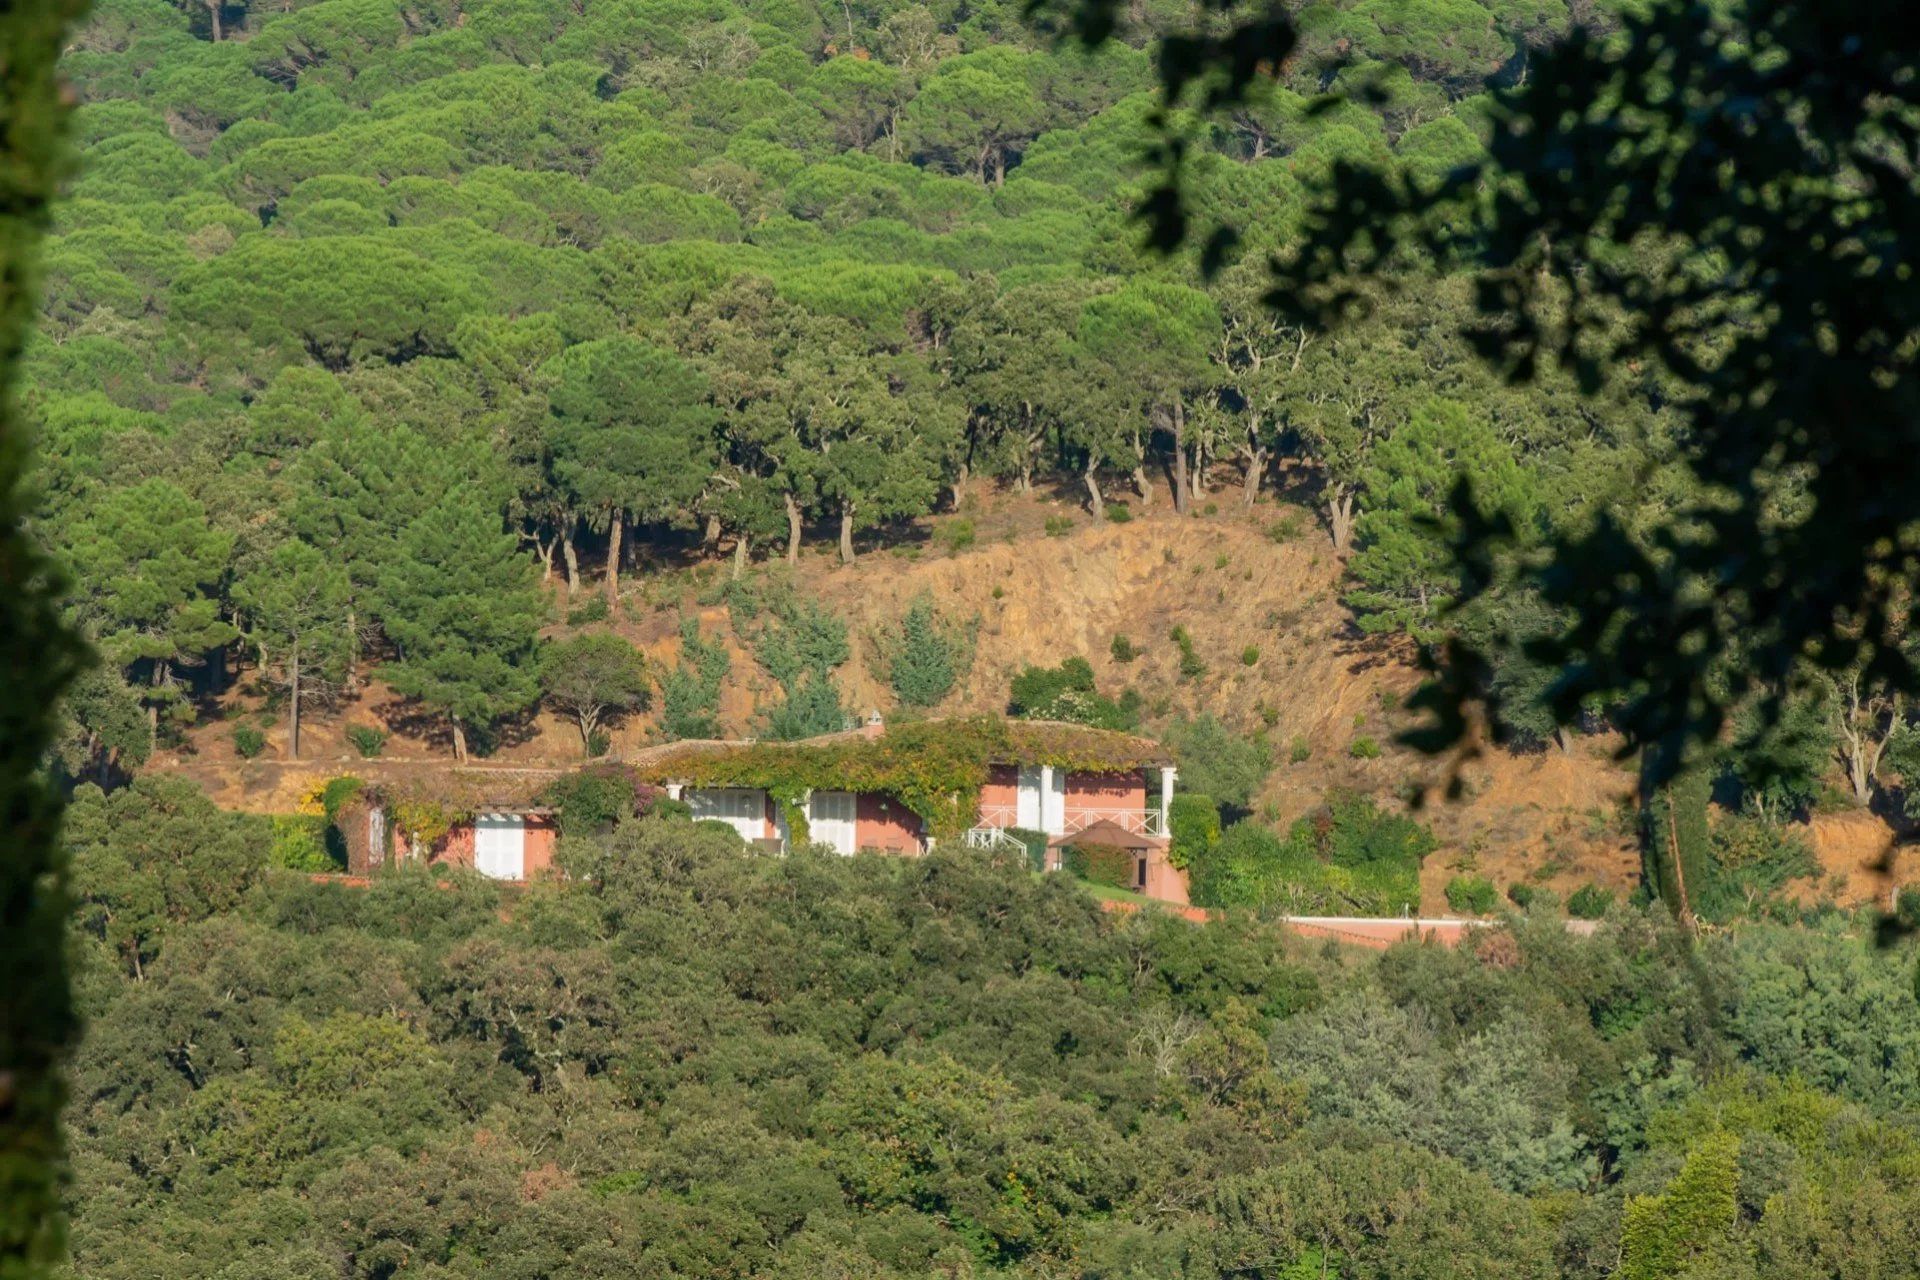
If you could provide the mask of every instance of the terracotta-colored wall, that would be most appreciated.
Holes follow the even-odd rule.
[[[924,842],[920,834],[922,824],[919,817],[898,800],[884,794],[863,792],[856,795],[856,849],[915,854],[923,852]]]
[[[551,872],[558,835],[557,825],[551,817],[534,815],[524,818],[525,835],[523,868],[527,880],[538,878]],[[434,846],[429,856],[430,864],[472,867],[475,857],[475,828],[471,822],[454,825]]]
[[[1147,881],[1144,893],[1148,897],[1182,906],[1189,905],[1187,878],[1184,872],[1168,863],[1164,850],[1157,850],[1148,854]]]
[[[1069,772],[1065,780],[1065,808],[1069,814],[1081,809],[1143,811],[1146,805],[1147,791],[1145,770],[1137,770],[1130,773],[1099,773]]]
[[[1011,815],[1017,814],[1018,768],[1011,765],[996,765],[990,767],[987,780],[980,793],[979,812],[984,814],[997,809],[1004,809],[1009,817],[1005,825],[1013,825]]]

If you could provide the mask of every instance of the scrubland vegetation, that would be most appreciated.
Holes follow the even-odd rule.
[[[245,825],[177,782],[140,782],[108,799],[83,789],[73,812],[79,991],[91,1028],[74,1070],[74,1274],[92,1277],[204,1276],[1189,1276],[1780,1277],[1920,1274],[1916,1236],[1920,1035],[1908,950],[1877,950],[1838,916],[1815,928],[1756,926],[1687,943],[1664,910],[1616,912],[1593,939],[1525,915],[1455,951],[1410,945],[1361,960],[1241,919],[1201,927],[1155,913],[1113,919],[1065,881],[971,851],[912,860],[750,854],[728,830],[651,817],[564,844],[579,880],[508,893],[477,879],[400,872],[355,891],[269,871]],[[1377,845],[1406,837],[1378,822],[1364,834]]]

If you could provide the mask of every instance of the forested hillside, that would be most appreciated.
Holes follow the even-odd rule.
[[[1438,173],[1475,152],[1480,83],[1524,76],[1529,49],[1573,19],[1559,4],[1369,3],[1303,9],[1309,39],[1259,107],[1197,130],[1190,169],[1206,209],[1249,229],[1241,264],[1205,284],[1191,261],[1144,255],[1133,223],[1154,101],[1146,48],[1165,14],[1143,4],[1127,40],[1091,53],[1046,45],[1021,24],[1017,6],[587,3],[169,5],[161,0],[104,0],[68,53],[85,156],[49,247],[45,318],[25,376],[44,451],[42,534],[75,570],[77,610],[111,660],[74,705],[75,765],[135,761],[192,715],[232,662],[249,662],[296,709],[379,675],[460,746],[529,711],[538,695],[536,630],[595,591],[617,600],[624,570],[694,551],[753,563],[820,540],[850,558],[982,483],[1053,486],[1094,511],[1168,490],[1182,511],[1284,482],[1318,513],[1337,552],[1356,547],[1354,605],[1364,627],[1427,635],[1451,585],[1437,535],[1415,519],[1438,509],[1450,467],[1463,463],[1499,480],[1497,501],[1544,521],[1579,519],[1659,443],[1658,393],[1630,383],[1599,407],[1553,385],[1512,392],[1476,365],[1455,331],[1465,289],[1397,300],[1363,328],[1332,335],[1280,327],[1260,305],[1266,250],[1285,241],[1304,186],[1344,156],[1399,154]],[[1371,106],[1312,107],[1322,90],[1367,92]],[[552,603],[537,588],[549,578],[573,589]]]
[[[1760,925],[1687,943],[1660,906],[1576,939],[1550,914],[1486,933],[1459,951],[1413,945],[1361,961],[1246,919],[1197,927],[1157,913],[1116,920],[1067,883],[966,851],[913,859],[751,854],[730,831],[647,817],[566,847],[575,881],[509,893],[459,872],[445,888],[412,871],[355,891],[263,869],[258,819],[221,814],[185,783],[144,779],[110,797],[83,788],[69,821],[84,934],[75,941],[90,1029],[74,1073],[74,1274],[92,1279],[322,1277],[1036,1277],[1539,1280],[1786,1280],[1920,1276],[1919,1045],[1910,948],[1879,950],[1834,919],[1816,930]]]

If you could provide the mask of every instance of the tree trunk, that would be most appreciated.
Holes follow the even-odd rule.
[[[842,564],[852,564],[855,559],[855,551],[853,539],[853,527],[854,507],[850,504],[843,504],[840,515],[839,550]]]
[[[159,701],[157,697],[149,701],[148,714],[150,737],[150,749],[157,749],[158,720],[159,716]],[[167,664],[161,660],[156,660],[150,678],[150,688],[156,690],[163,688],[167,682]]]
[[[296,761],[299,757],[301,674],[299,646],[296,638],[291,647],[289,657],[289,682],[290,690],[288,758]]]
[[[788,538],[786,560],[790,565],[798,563],[801,539],[802,514],[798,503],[792,493],[784,494],[788,528]]]
[[[1255,505],[1260,491],[1267,459],[1265,448],[1255,447],[1250,452],[1243,482],[1243,504],[1248,507]]]
[[[1083,480],[1089,496],[1090,511],[1096,519],[1104,519],[1105,515],[1104,501],[1094,467],[1091,462],[1083,474]]]
[[[743,578],[748,562],[750,549],[750,541],[747,535],[743,532],[736,536],[733,558],[731,576],[734,581]]]
[[[993,150],[992,155],[993,172],[992,184],[996,189],[1001,187],[1004,183],[1006,168],[1004,148],[996,146]]]
[[[452,723],[452,734],[456,761],[464,763],[468,760],[468,748],[463,726],[459,718],[453,718]]]
[[[717,545],[722,533],[722,526],[718,516],[710,514],[707,518],[702,544],[703,552],[711,552]]]
[[[553,559],[556,539],[552,540],[543,539],[536,536],[536,544],[539,548],[542,565],[542,586],[551,582],[553,575]]]
[[[212,41],[217,43],[223,40],[224,34],[221,12],[221,0],[207,0],[207,8],[210,16]]]
[[[1181,398],[1176,397],[1171,407],[1171,415],[1174,449],[1174,504],[1176,513],[1184,515],[1189,513],[1191,506],[1191,480],[1186,446],[1184,405]]]
[[[599,713],[597,709],[581,711],[576,717],[579,730],[582,736],[583,750],[583,757],[590,758],[592,737],[597,726]]]
[[[578,590],[580,573],[577,550],[573,540],[574,522],[570,517],[563,522],[560,535],[560,542],[564,563],[566,568],[568,604],[570,604],[573,593]]]
[[[624,512],[614,510],[609,521],[609,536],[610,540],[606,566],[606,596],[609,612],[615,610],[618,604],[619,582],[624,526]]]
[[[1342,554],[1347,552],[1351,544],[1355,520],[1355,495],[1344,487],[1336,486],[1330,488],[1327,500],[1328,521],[1336,552]]]

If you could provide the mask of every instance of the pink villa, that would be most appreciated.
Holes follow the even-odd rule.
[[[1125,850],[1131,857],[1129,887],[1151,898],[1186,904],[1186,877],[1168,861],[1166,820],[1175,778],[1172,760],[1156,742],[1138,736],[1075,725],[978,717],[918,722],[889,730],[876,714],[862,728],[796,742],[686,741],[645,749],[618,763],[638,782],[652,784],[689,806],[695,819],[726,823],[748,842],[776,852],[788,849],[797,820],[804,820],[806,839],[845,855],[866,852],[918,857],[937,842],[926,816],[883,785],[927,757],[961,764],[981,785],[921,802],[938,815],[947,838],[966,847],[1028,854],[1045,835],[1044,869],[1061,870],[1074,846]],[[369,784],[341,806],[333,821],[345,846],[349,874],[368,875],[402,860],[469,867],[490,878],[522,882],[551,873],[558,836],[557,813],[539,799],[563,770],[468,767]],[[408,829],[409,814],[455,814],[426,831]],[[770,788],[769,774],[785,783],[791,803],[783,805]]]
[[[334,814],[333,824],[346,848],[348,874],[367,875],[403,861],[418,860],[434,865],[469,866],[488,877],[512,882],[539,878],[551,872],[558,836],[557,811],[538,803],[535,797],[562,771],[470,768],[435,774],[430,783],[418,778],[363,787]],[[436,824],[439,831],[408,829],[408,814],[416,807],[405,802],[419,795],[432,795],[431,803],[416,806],[427,813],[451,811],[459,816]]]
[[[847,856],[862,851],[918,856],[936,843],[922,815],[887,791],[834,787],[828,760],[837,753],[857,758],[862,748],[912,750],[948,723],[989,743],[985,782],[976,796],[953,796],[954,812],[968,816],[958,838],[968,847],[1027,849],[1014,832],[1038,832],[1049,837],[1045,867],[1060,870],[1065,850],[1077,844],[1125,848],[1135,856],[1131,887],[1153,898],[1185,904],[1185,876],[1167,861],[1167,818],[1175,777],[1173,761],[1157,743],[1137,736],[1075,725],[989,719],[922,722],[890,732],[876,713],[860,729],[787,744],[714,741],[679,743],[641,753],[631,762],[701,819],[726,823],[748,841],[772,849],[786,849],[791,839],[788,819],[766,787],[753,785],[753,753],[780,752],[800,774],[817,764],[821,785],[807,790],[801,802],[809,839]]]

